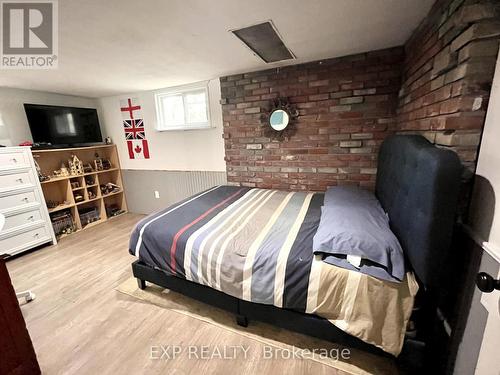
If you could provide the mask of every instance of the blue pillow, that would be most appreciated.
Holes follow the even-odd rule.
[[[379,278],[390,281],[402,281],[405,274],[404,254],[399,242],[390,229],[388,217],[373,193],[356,187],[332,187],[326,192],[319,226],[313,240],[313,249],[315,254],[322,254],[325,262],[364,273]]]

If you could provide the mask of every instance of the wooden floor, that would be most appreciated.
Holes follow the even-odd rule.
[[[7,265],[16,291],[31,289],[37,296],[36,300],[21,307],[44,374],[120,374],[165,373],[188,374],[192,373],[211,374],[243,373],[248,374],[344,374],[320,363],[303,359],[278,359],[266,360],[262,358],[263,344],[237,334],[178,313],[145,303],[116,291],[116,287],[132,275],[130,265],[134,258],[127,252],[129,234],[133,226],[142,216],[127,214],[100,225],[65,238],[56,246],[48,247],[9,261]],[[175,359],[151,359],[151,346],[166,346],[180,345],[185,347],[189,345],[216,347],[242,345],[249,349],[246,360],[241,351],[235,360],[214,359],[210,360],[190,359],[185,355],[180,355]]]

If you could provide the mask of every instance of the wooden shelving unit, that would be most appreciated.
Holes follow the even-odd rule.
[[[119,160],[115,144],[98,146],[62,149],[32,150],[33,156],[38,163],[43,174],[51,178],[41,183],[45,201],[66,202],[48,210],[51,216],[64,210],[68,210],[71,214],[74,224],[75,232],[92,227],[114,217],[107,214],[111,207],[117,208],[124,213],[128,210],[123,185]],[[89,163],[93,165],[97,153],[100,158],[110,160],[111,168],[104,170],[96,170],[78,175],[73,175],[62,177],[53,175],[55,170],[61,169],[62,162],[68,167],[68,160],[75,154],[85,165]],[[101,185],[112,183],[120,187],[120,190],[105,195],[101,194]],[[98,214],[97,220],[93,221],[86,220],[85,212],[91,210],[97,210]],[[78,187],[72,187],[72,182],[78,182]],[[60,237],[65,237],[66,233]]]

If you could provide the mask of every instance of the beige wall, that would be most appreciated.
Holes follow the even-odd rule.
[[[224,143],[222,137],[222,112],[220,102],[220,85],[219,80],[211,80],[209,84],[210,116],[214,128],[210,129],[182,131],[172,131],[156,132],[155,127],[156,117],[154,91],[148,91],[103,98],[99,99],[102,116],[101,121],[104,125],[107,133],[117,145],[121,163],[122,169],[153,170],[213,171],[225,171],[224,152]],[[120,107],[120,99],[133,97],[138,98],[142,106],[146,135],[149,143],[150,159],[134,160],[129,159],[123,128]]]
[[[55,94],[51,93],[0,87],[0,144],[9,145],[17,145],[22,141],[32,140],[31,134],[24,109],[23,103],[54,105],[82,107],[90,107],[94,108],[98,105],[97,100],[89,98]]]

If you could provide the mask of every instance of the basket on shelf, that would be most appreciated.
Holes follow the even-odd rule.
[[[76,230],[76,226],[72,216],[69,210],[65,210],[51,215],[51,219],[54,231],[56,236],[60,236],[64,234],[70,234]]]
[[[117,204],[110,204],[105,206],[107,215],[109,218],[112,217],[117,216],[124,213],[126,212],[120,208]]]
[[[82,226],[84,226],[96,221],[100,220],[100,215],[99,211],[97,207],[94,207],[86,209],[80,211],[80,219]]]

